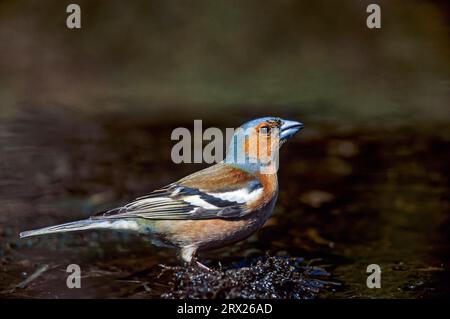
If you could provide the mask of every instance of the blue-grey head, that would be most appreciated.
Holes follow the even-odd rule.
[[[277,156],[279,149],[287,140],[293,136],[305,126],[300,122],[282,119],[278,117],[264,117],[249,121],[236,130],[231,140],[225,162],[236,165],[248,170],[258,169],[263,163],[267,163],[271,159],[279,160]]]

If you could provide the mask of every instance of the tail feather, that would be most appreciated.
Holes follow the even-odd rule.
[[[52,226],[39,229],[26,231],[20,233],[20,238],[24,238],[34,236],[50,234],[55,233],[66,232],[79,231],[91,229],[114,229],[133,230],[137,230],[138,225],[134,221],[106,220],[101,220],[88,219]]]

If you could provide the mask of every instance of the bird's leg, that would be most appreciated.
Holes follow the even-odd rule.
[[[201,263],[196,259],[195,255],[197,251],[197,247],[195,246],[187,246],[182,248],[181,249],[181,257],[186,263],[191,264],[195,261],[195,264],[200,268],[204,270],[211,271],[212,271],[210,268],[205,265]]]
[[[181,259],[188,264],[192,262],[193,257],[195,254],[197,250],[197,247],[195,246],[186,246],[181,248],[180,253]]]

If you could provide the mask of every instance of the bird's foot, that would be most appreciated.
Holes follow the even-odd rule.
[[[200,268],[204,270],[212,272],[212,269],[211,269],[205,265],[199,262],[200,261],[195,261],[196,265]]]

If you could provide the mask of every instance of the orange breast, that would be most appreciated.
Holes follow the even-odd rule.
[[[191,245],[196,245],[201,250],[216,248],[245,239],[261,227],[272,213],[276,197],[270,202],[245,218],[238,220],[211,219],[203,220],[167,220],[155,221],[155,227],[162,236],[163,241],[179,247]]]

